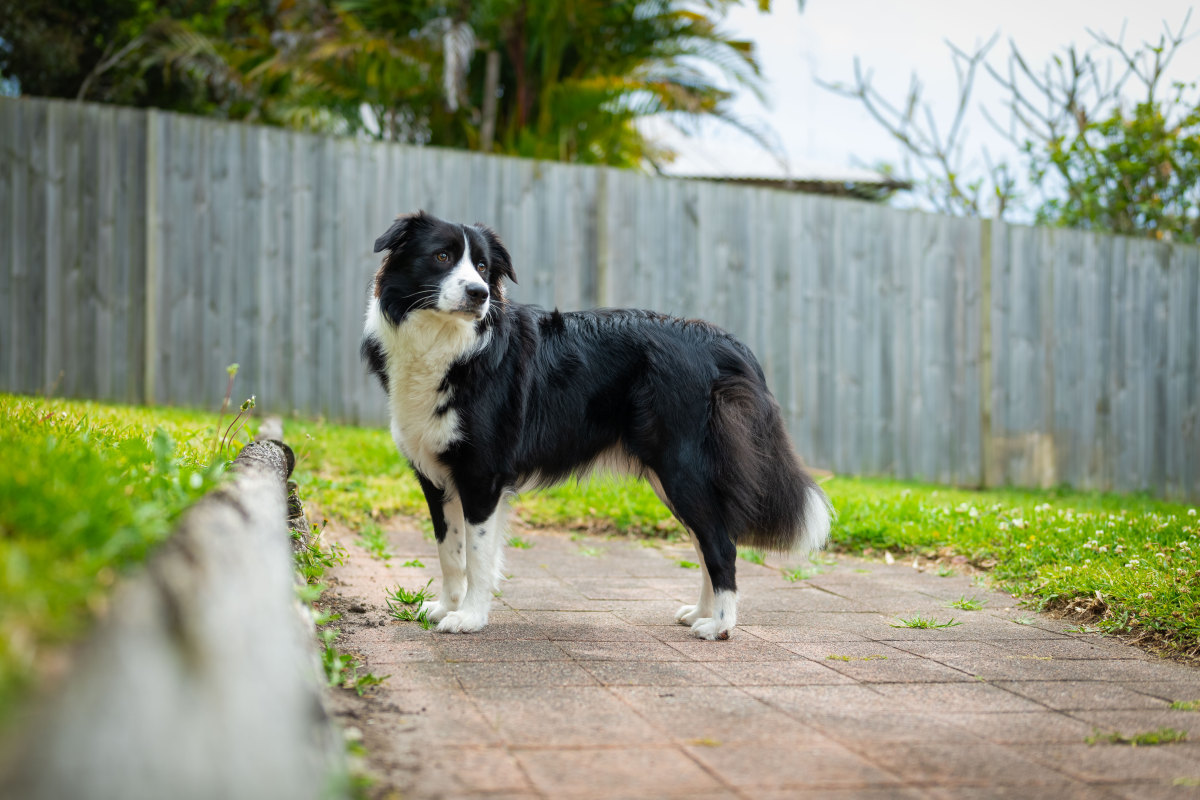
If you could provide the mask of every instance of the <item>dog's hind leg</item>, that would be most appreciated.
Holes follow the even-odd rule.
[[[438,623],[450,612],[458,609],[467,588],[465,540],[465,527],[461,503],[455,494],[438,488],[423,476],[418,475],[428,503],[434,527],[442,576],[440,594],[437,599],[424,601],[419,610],[430,622]]]
[[[705,560],[698,541],[694,534],[689,531],[690,537],[698,558],[702,578],[698,602],[694,605],[684,605],[676,613],[675,618],[678,623],[690,626],[702,618],[711,618],[714,595],[711,578],[705,565]]]
[[[689,469],[687,459],[678,459],[670,468],[656,471],[662,492],[674,514],[691,533],[705,574],[699,603],[694,607],[682,607],[675,618],[681,623],[690,625],[695,636],[705,639],[727,639],[736,622],[736,547],[727,533],[723,516],[708,482],[701,477],[704,473]]]
[[[462,506],[465,519],[464,543],[466,575],[466,588],[459,606],[445,615],[437,626],[437,630],[443,632],[462,633],[478,631],[487,624],[493,594],[500,576],[501,543],[506,522],[507,505],[496,498],[489,505],[464,496]]]

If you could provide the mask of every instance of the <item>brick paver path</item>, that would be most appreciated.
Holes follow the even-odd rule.
[[[507,550],[509,580],[494,604],[489,627],[479,634],[445,636],[384,614],[384,592],[398,583],[414,589],[438,573],[434,545],[413,530],[393,531],[390,569],[345,538],[351,560],[336,570],[334,591],[345,600],[343,649],[360,652],[372,671],[392,677],[363,699],[339,691],[336,703],[344,725],[362,730],[380,796],[535,798],[906,798],[1177,798],[1200,796],[1200,712],[1170,710],[1170,701],[1200,699],[1200,669],[1163,661],[1099,636],[1065,632],[1071,625],[1016,608],[1012,597],[976,587],[968,576],[943,577],[900,563],[889,565],[839,557],[814,578],[789,584],[777,569],[739,561],[740,624],[728,642],[698,641],[672,619],[679,604],[694,602],[700,576],[678,562],[694,557],[689,546],[650,547],[631,542],[524,533],[532,548]],[[1155,748],[1084,743],[1092,732],[1138,733],[1163,727],[1189,731],[1189,741]],[[919,614],[963,623],[935,631],[890,627],[897,617]],[[980,611],[959,611],[946,604],[964,595],[988,601]],[[399,565],[419,557],[425,569]]]

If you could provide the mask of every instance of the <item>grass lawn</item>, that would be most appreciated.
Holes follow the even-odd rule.
[[[80,634],[105,607],[110,589],[122,572],[139,562],[166,536],[179,513],[218,479],[225,457],[215,452],[216,414],[113,406],[0,394],[0,531],[0,718],[21,687],[40,669],[55,646]]]
[[[1200,656],[1200,520],[1194,507],[1144,497],[1055,490],[966,490],[885,480],[834,478],[824,484],[839,514],[833,533],[833,547],[849,553],[917,554],[930,558],[958,555],[987,570],[999,587],[1024,596],[1036,607],[1066,610],[1104,631],[1124,633],[1180,655]],[[323,511],[359,529],[397,514],[428,518],[418,483],[396,453],[387,431],[295,422],[288,425],[288,438],[299,454],[298,473],[303,493]],[[679,536],[683,532],[646,484],[626,481],[596,481],[581,487],[569,485],[519,498],[514,509],[529,524],[626,535]]]

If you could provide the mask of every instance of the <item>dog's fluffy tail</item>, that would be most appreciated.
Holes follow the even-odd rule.
[[[711,430],[720,489],[729,533],[736,543],[777,552],[805,555],[826,546],[834,512],[826,495],[803,467],[784,426],[779,406],[762,383],[745,374],[735,374],[718,379],[713,386]]]

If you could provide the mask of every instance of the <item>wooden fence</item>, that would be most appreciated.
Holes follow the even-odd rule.
[[[397,213],[423,208],[450,219],[488,222],[505,238],[517,267],[514,299],[567,309],[629,305],[710,319],[741,336],[759,355],[801,452],[809,463],[845,473],[894,476],[968,485],[1057,484],[1200,498],[1200,249],[1172,244],[901,211],[876,204],[469,153],[337,139],[169,114],[54,101],[3,99],[0,113],[0,389],[136,402],[219,407],[228,363],[239,362],[238,399],[254,392],[262,409],[378,425],[386,419],[383,399],[356,356],[369,280],[378,263],[371,244]]]

